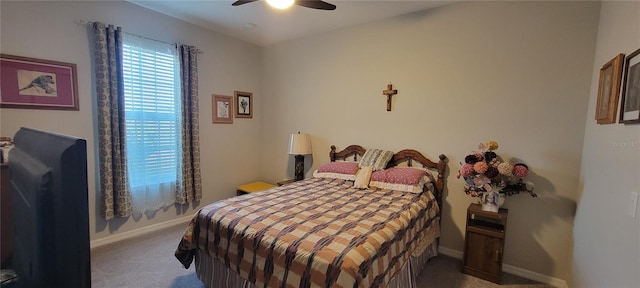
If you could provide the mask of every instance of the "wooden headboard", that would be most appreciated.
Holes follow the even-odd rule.
[[[402,162],[406,162],[408,167],[412,167],[414,161],[419,163],[425,168],[437,171],[437,177],[436,179],[434,195],[441,210],[442,208],[443,191],[445,187],[444,178],[444,174],[446,170],[446,156],[440,153],[438,162],[434,162],[427,158],[418,151],[410,149],[405,149],[395,153],[391,161],[389,162],[388,167],[396,166]]]
[[[341,160],[346,161],[348,157],[354,156],[353,157],[353,161],[358,161],[358,156],[363,156],[363,155],[366,151],[367,150],[358,145],[351,145],[339,152],[336,152],[336,146],[332,145],[331,147],[330,158],[331,162],[335,162],[337,160]]]
[[[412,167],[416,161],[423,167],[433,171],[437,171],[437,175],[434,194],[439,207],[442,209],[442,204],[443,192],[445,187],[444,176],[446,169],[446,157],[443,153],[439,155],[439,161],[435,162],[432,161],[416,150],[410,149],[405,149],[395,153],[391,161],[388,163],[387,167],[392,167],[405,162],[407,166]],[[362,157],[366,151],[366,149],[358,145],[351,145],[342,150],[343,151],[336,152],[336,147],[332,144],[330,154],[330,159],[332,163],[338,160],[349,161],[358,161],[358,157]]]

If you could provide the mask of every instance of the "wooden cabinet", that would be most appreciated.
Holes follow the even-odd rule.
[[[502,279],[502,265],[507,222],[508,214],[508,210],[501,208],[498,213],[486,211],[481,211],[481,204],[471,204],[467,210],[467,217],[466,221],[463,273],[475,276],[495,283],[500,284]]]

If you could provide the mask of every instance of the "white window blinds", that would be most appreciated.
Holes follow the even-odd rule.
[[[132,35],[123,34],[123,69],[125,96],[126,143],[129,179],[133,191],[138,190],[142,187],[167,184],[175,185],[180,158],[181,144],[180,121],[181,117],[180,102],[179,64],[176,46],[146,39]]]

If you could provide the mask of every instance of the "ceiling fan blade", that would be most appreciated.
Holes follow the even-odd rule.
[[[232,2],[232,6],[237,6],[253,2],[257,1],[259,0],[240,0],[238,1],[237,1],[233,3]]]
[[[300,6],[316,9],[325,10],[335,10],[336,6],[332,4],[322,1],[295,1],[295,5],[296,4]]]

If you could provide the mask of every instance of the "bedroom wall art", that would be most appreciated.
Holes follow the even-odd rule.
[[[212,95],[212,105],[213,105],[212,109],[213,119],[212,118],[213,123],[229,124],[233,124],[233,115],[232,117],[233,109],[233,101],[231,96],[217,95]]]
[[[397,94],[398,92],[398,90],[393,89],[392,86],[393,86],[392,84],[388,84],[387,86],[387,90],[383,90],[383,95],[386,95],[387,97],[387,111],[391,111],[391,108],[392,96]]]
[[[77,90],[77,77],[75,64],[10,55],[0,54],[0,68],[1,74],[0,81],[1,85],[0,100],[0,108],[41,109],[66,110],[79,110]]]
[[[608,62],[600,69],[600,73],[598,93],[595,118],[598,124],[608,124],[615,123],[616,119],[617,105],[618,105],[620,86],[622,75],[622,66],[624,59],[624,54],[621,53]]]
[[[627,124],[636,123],[640,123],[640,48],[631,54],[626,59],[625,64],[624,81],[622,93],[622,97],[619,123]]]
[[[235,118],[252,118],[253,116],[252,112],[253,112],[252,106],[253,108],[252,96],[253,94],[249,92],[235,91],[235,102],[236,106],[235,113]]]

